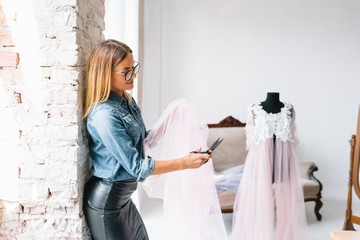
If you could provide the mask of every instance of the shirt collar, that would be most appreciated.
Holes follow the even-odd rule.
[[[109,100],[113,100],[119,102],[121,104],[125,99],[125,98],[119,95],[114,92],[111,91],[109,96]]]

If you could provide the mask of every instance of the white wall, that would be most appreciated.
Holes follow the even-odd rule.
[[[234,0],[150,0],[144,2],[144,68],[142,106],[145,121],[150,128],[170,101],[182,97],[192,100],[207,121],[214,123],[229,115],[236,117],[242,121],[246,121],[246,108],[251,103],[264,100],[268,91],[280,92],[282,102],[292,103],[297,113],[297,123],[300,140],[300,157],[304,160],[315,161],[319,168],[317,175],[324,184],[323,197],[340,195],[346,197],[349,162],[349,139],[355,131],[360,94],[360,0],[315,0],[311,1],[297,0],[260,0],[256,1]]]
[[[135,61],[139,61],[138,55],[139,43],[138,41],[139,37],[138,26],[139,16],[138,12],[139,6],[139,0],[105,0],[106,13],[104,18],[105,22],[105,26],[104,35],[105,39],[115,39],[125,43],[132,49]],[[137,81],[135,86],[132,92],[132,95],[136,100],[138,96],[138,88],[139,82]]]

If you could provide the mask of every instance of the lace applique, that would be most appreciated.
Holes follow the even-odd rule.
[[[259,144],[262,140],[271,138],[275,137],[282,140],[284,142],[290,141],[294,141],[294,116],[294,110],[292,105],[284,102],[284,106],[279,113],[268,113],[263,109],[259,102],[258,104],[253,104],[248,107],[248,116],[246,128],[247,138],[247,145],[248,147],[254,144]]]

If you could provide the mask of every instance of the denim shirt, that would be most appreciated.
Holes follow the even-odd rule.
[[[137,177],[138,181],[144,181],[152,172],[154,168],[154,161],[150,156],[145,156],[143,144],[146,133],[146,129],[142,118],[140,110],[135,101],[133,99],[129,104],[125,98],[111,92],[108,100],[102,103],[97,104],[91,111],[87,118],[87,129],[89,133],[89,147],[92,164],[92,171],[94,176],[110,181],[117,181]]]

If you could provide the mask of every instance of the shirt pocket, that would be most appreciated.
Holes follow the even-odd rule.
[[[129,125],[134,124],[136,122],[134,118],[131,114],[124,114],[122,117],[125,123]]]
[[[138,141],[138,140],[141,135],[141,129],[142,129],[135,119],[131,114],[127,114],[123,116],[123,119],[125,127],[126,130],[133,141],[134,143]]]

